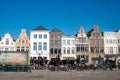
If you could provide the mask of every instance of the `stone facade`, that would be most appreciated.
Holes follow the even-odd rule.
[[[94,26],[94,28],[90,31],[89,31],[87,35],[88,35],[90,42],[90,47],[89,60],[91,60],[91,63],[97,64],[101,62],[103,62],[105,53],[104,52],[104,40],[103,33],[99,31],[98,26]]]
[[[87,35],[87,34],[84,29],[85,28],[81,27],[80,28],[77,34],[75,39],[76,51],[77,60],[81,61],[80,62],[84,61],[85,62],[89,62],[89,51],[90,53],[89,45],[89,41]]]
[[[24,51],[22,52],[27,51],[29,52],[30,48],[30,41],[28,35],[27,37],[26,29],[22,29],[20,34],[16,41],[15,45],[16,49],[16,51],[20,52],[18,51]]]
[[[62,33],[58,28],[54,28],[50,33],[50,57],[51,59],[56,58],[61,56],[61,47],[62,47],[61,43],[62,37]]]

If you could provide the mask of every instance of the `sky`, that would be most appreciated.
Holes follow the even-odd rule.
[[[120,28],[120,0],[0,0],[0,35],[4,36],[4,34],[8,32],[10,33],[12,37],[17,38],[19,35],[21,31],[21,29],[25,29],[27,30],[27,34],[29,37],[30,33],[30,30],[35,28],[41,25],[42,26],[50,30],[51,30],[56,27],[62,31],[63,33],[63,35],[75,35],[78,31],[81,25],[82,26],[83,26],[86,32],[87,32],[93,28],[95,26],[93,25],[98,25],[100,31],[112,31],[116,30]]]

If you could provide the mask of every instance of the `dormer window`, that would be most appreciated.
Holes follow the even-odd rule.
[[[9,45],[9,39],[6,39],[6,45]]]
[[[101,35],[98,33],[94,33],[94,37],[97,38]]]

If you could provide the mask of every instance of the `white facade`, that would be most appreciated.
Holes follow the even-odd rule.
[[[120,55],[120,28],[117,32],[117,36],[118,42],[118,52]]]
[[[89,38],[88,40],[87,34],[82,26],[81,26],[76,36],[75,40],[76,50],[76,54],[77,58],[80,58],[80,60],[85,60],[85,59],[90,62],[91,62],[91,60],[89,56],[90,47],[89,49],[90,45],[89,44]]]
[[[31,43],[30,48],[30,56],[33,57],[37,57],[35,58],[40,57],[46,57],[49,61],[49,30],[31,30],[30,35],[30,45]]]
[[[75,51],[76,53],[75,49],[76,51],[75,46],[75,37],[69,36],[63,36],[62,39],[62,52],[61,59],[63,60],[68,58],[75,59],[76,59],[76,58]]]
[[[0,51],[15,51],[15,41],[14,43],[13,39],[9,33],[6,33],[0,42]]]
[[[118,47],[117,42],[118,44],[117,36],[116,32],[104,32],[104,46],[105,54],[115,54],[115,56],[118,52]]]

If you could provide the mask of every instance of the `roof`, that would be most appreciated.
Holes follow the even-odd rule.
[[[77,34],[74,35],[77,36],[79,34],[83,33],[87,34],[86,33],[83,27],[82,26],[79,28],[79,32],[78,30]]]
[[[120,29],[116,30],[114,31],[117,32],[120,30]]]
[[[90,37],[91,33],[94,29],[91,29],[87,34],[88,37]]]
[[[42,26],[39,26],[36,28],[32,30],[49,30],[47,29]]]
[[[14,43],[16,40],[14,37],[13,39]]]
[[[50,32],[63,32],[57,28],[55,28]]]
[[[87,33],[88,38],[89,37],[91,36],[91,32],[95,29],[93,29],[91,30]],[[102,36],[104,36],[104,34],[105,33],[101,32]]]

